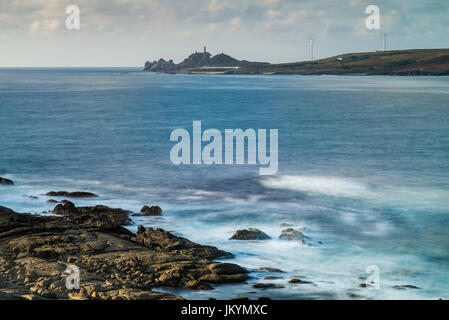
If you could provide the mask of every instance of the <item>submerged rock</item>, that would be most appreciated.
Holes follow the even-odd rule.
[[[97,197],[99,196],[93,193],[77,191],[75,192],[60,191],[54,192],[56,191],[51,191],[47,193],[46,196],[59,197],[79,198],[92,198]]]
[[[282,230],[281,234],[279,237],[279,239],[283,240],[292,241],[300,241],[306,243],[312,240],[301,232],[293,229],[291,228],[289,228],[287,229]]]
[[[0,178],[0,185],[14,185],[14,182],[12,180],[1,177]]]
[[[294,284],[312,284],[312,282],[300,279],[294,278],[290,280],[289,279],[289,283]]]
[[[419,287],[412,285],[396,285],[391,288],[398,290],[415,289],[420,289]]]
[[[256,289],[260,289],[264,290],[269,289],[277,289],[284,288],[284,286],[278,284],[270,283],[256,283],[258,284],[253,284],[251,287]]]
[[[160,229],[155,230],[139,227],[139,233],[135,235],[121,226],[111,229],[94,227],[86,221],[93,217],[106,220],[102,225],[111,223],[109,219],[115,215],[111,213],[102,214],[113,209],[102,206],[76,208],[73,204],[67,203],[56,210],[61,216],[38,216],[27,214],[18,214],[8,208],[0,207],[0,299],[36,298],[57,299],[174,299],[181,298],[169,294],[153,291],[155,287],[164,286],[197,289],[211,289],[210,283],[219,283],[242,282],[248,278],[246,270],[234,264],[213,262],[211,258],[233,256],[214,247],[200,245]],[[68,290],[65,283],[67,265],[75,265],[80,269],[80,289]],[[76,216],[84,216],[77,220]]]
[[[274,276],[266,276],[262,279],[267,280],[275,280],[282,279],[282,277]]]
[[[267,267],[261,267],[257,270],[261,272],[278,273],[285,273],[285,271],[275,268]]]
[[[246,230],[237,230],[234,234],[230,239],[231,240],[267,240],[272,238],[260,230],[256,228],[250,228]]]
[[[281,223],[280,226],[281,228],[285,228],[294,227],[294,225],[289,223]]]

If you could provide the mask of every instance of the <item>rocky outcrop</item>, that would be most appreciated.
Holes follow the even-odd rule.
[[[143,206],[140,212],[141,213],[133,214],[133,216],[162,216],[162,209],[158,206],[154,206],[148,207],[150,206]]]
[[[257,270],[261,272],[274,273],[285,273],[285,271],[275,268],[267,267],[261,267]]]
[[[173,73],[184,72],[190,70],[196,70],[204,68],[235,68],[243,66],[248,66],[267,65],[267,63],[255,62],[251,62],[243,60],[242,61],[235,59],[228,55],[221,53],[214,56],[210,53],[205,51],[203,52],[195,52],[178,64],[174,64],[173,60],[168,61],[161,59],[152,62],[148,61],[145,64],[143,71],[169,73]]]
[[[158,286],[166,286],[197,289],[211,289],[211,283],[241,282],[247,279],[246,270],[234,264],[214,262],[210,259],[218,257],[228,257],[232,255],[213,247],[200,245],[160,229],[153,230],[140,227],[137,235],[118,225],[113,229],[105,229],[104,225],[115,224],[115,214],[104,212],[118,212],[103,206],[78,208],[67,203],[55,210],[62,216],[39,216],[28,214],[18,214],[8,208],[0,207],[0,298],[47,299],[179,299],[179,297],[154,291]],[[73,264],[80,270],[80,288],[71,290],[66,288],[66,268]],[[95,222],[99,216],[110,222],[100,223],[87,223],[89,215]],[[77,215],[85,216],[83,219],[75,219]]]
[[[57,197],[79,198],[94,198],[99,196],[93,193],[77,191],[75,192],[60,191],[54,192],[56,191],[51,191],[47,193],[46,196]]]
[[[14,182],[12,180],[1,177],[0,178],[0,185],[14,185]]]
[[[129,215],[129,211],[118,208],[110,208],[106,206],[100,205],[92,207],[76,207],[71,201],[65,201],[65,204],[59,204],[53,209],[52,213],[66,216],[68,220],[82,226],[105,229],[114,229],[130,223]]]
[[[171,60],[167,61],[163,59],[159,59],[158,61],[154,61],[152,62],[148,61],[145,63],[145,67],[144,69],[145,71],[154,72],[166,73],[173,72],[177,70],[177,68],[173,61],[174,60]]]
[[[269,236],[260,230],[256,228],[250,228],[246,230],[237,230],[234,234],[230,239],[231,240],[266,240],[271,239]]]
[[[289,229],[282,230],[281,234],[279,237],[279,239],[283,240],[292,241],[300,241],[303,243],[307,243],[312,240],[307,236],[305,235],[301,232],[293,229],[291,228],[287,228]]]
[[[211,246],[199,245],[185,238],[176,236],[162,229],[153,229],[151,228],[147,229],[142,226],[139,226],[136,235],[133,239],[133,241],[140,243],[145,246],[161,252],[167,250],[190,257],[196,257],[208,259],[229,258],[233,258],[233,255],[225,251],[219,250],[215,247]]]
[[[316,244],[317,245],[321,245],[322,243],[321,241],[315,242],[309,237],[304,234],[303,232],[296,230],[292,228],[290,228],[282,230],[281,234],[279,237],[280,240],[293,241],[298,241],[303,244],[305,245],[312,246]]]

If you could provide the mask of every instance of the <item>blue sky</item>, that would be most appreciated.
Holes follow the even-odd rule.
[[[332,0],[171,0],[0,0],[0,67],[54,66],[142,66],[145,61],[161,58],[172,59],[178,62],[195,50],[200,51],[205,44],[212,54],[224,52],[240,59],[274,62],[287,62],[307,60],[309,55],[308,42],[312,37],[315,41],[315,57],[320,58],[351,52],[374,51],[382,48],[381,33],[388,33],[388,49],[433,48],[449,48],[449,0]],[[380,7],[381,30],[369,31],[365,29],[365,8],[369,5],[376,5]],[[80,8],[81,30],[66,30],[65,25],[65,8],[69,5],[76,5]]]

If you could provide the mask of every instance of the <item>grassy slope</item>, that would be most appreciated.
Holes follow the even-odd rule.
[[[412,50],[404,50],[380,52],[353,53],[336,56],[311,62],[300,62],[259,66],[253,66],[243,67],[229,73],[246,74],[273,73],[278,74],[329,74],[333,75],[350,74],[391,75],[449,75],[449,49],[416,49]]]

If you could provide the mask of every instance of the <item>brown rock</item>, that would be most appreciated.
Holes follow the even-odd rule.
[[[12,180],[1,177],[0,178],[0,185],[14,185],[14,182]]]
[[[207,282],[218,283],[244,282],[247,278],[247,270],[233,264],[212,262],[215,257],[228,257],[233,256],[214,247],[200,245],[160,229],[154,230],[141,228],[138,234],[134,235],[116,223],[117,215],[121,217],[120,211],[102,206],[78,208],[67,202],[56,210],[61,216],[38,216],[27,214],[18,214],[8,208],[0,207],[0,298],[53,299],[124,299],[179,299],[179,297],[153,291],[157,286],[168,286],[200,290],[212,288]],[[80,290],[67,290],[65,286],[65,270],[69,264],[75,264],[80,270]],[[103,220],[100,227],[91,222]],[[113,225],[115,228],[107,228],[103,225]]]
[[[250,228],[246,230],[237,230],[234,234],[230,239],[231,240],[266,240],[271,239],[270,237],[260,230],[255,228]]]
[[[122,209],[115,209],[100,205],[92,207],[76,207],[71,201],[67,201],[63,204],[59,204],[53,209],[53,213],[67,216],[69,220],[81,225],[89,227],[102,228],[117,228],[123,225],[129,224],[130,220],[128,216],[129,212]]]
[[[148,207],[150,206],[143,206],[140,213],[143,216],[161,216],[162,214],[162,209],[158,206],[154,206]]]
[[[256,283],[258,284],[253,284],[251,287],[256,289],[260,289],[264,290],[269,289],[275,289],[284,288],[284,286],[276,284],[270,283]]]
[[[285,271],[275,268],[267,267],[261,267],[257,270],[261,272],[276,273],[285,273]]]
[[[51,191],[47,193],[46,196],[59,197],[79,198],[88,198],[99,197],[96,194],[88,192],[82,192],[78,191],[74,192],[60,191],[54,192],[56,191]]]

